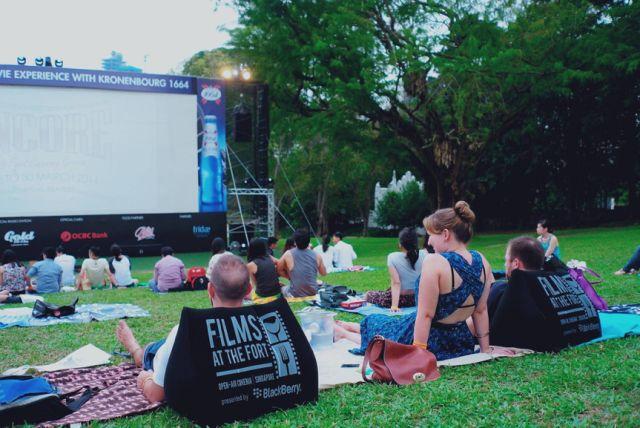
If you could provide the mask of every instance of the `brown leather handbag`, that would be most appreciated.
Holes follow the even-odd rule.
[[[401,344],[384,338],[378,335],[371,340],[366,350],[362,367],[362,375],[364,380],[368,382],[377,381],[405,385],[436,380],[440,377],[435,356],[432,352],[415,346]],[[366,377],[366,366],[370,366],[373,371],[371,378]]]

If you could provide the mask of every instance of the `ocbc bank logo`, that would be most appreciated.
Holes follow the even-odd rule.
[[[80,240],[101,239],[106,239],[109,237],[107,232],[77,232],[63,231],[60,235],[60,239],[64,242],[69,242],[73,240]]]

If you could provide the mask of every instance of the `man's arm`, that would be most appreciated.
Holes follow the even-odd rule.
[[[164,391],[163,387],[156,384],[153,379],[153,372],[142,370],[138,376],[137,381],[138,386],[142,391],[145,398],[152,403],[163,401],[165,397]]]
[[[291,256],[289,252],[287,251],[280,259],[278,262],[277,267],[277,271],[279,275],[281,277],[289,279],[289,265],[287,261]]]
[[[182,281],[185,281],[187,276],[186,277],[185,267],[183,263],[181,263],[180,268],[180,273]]]

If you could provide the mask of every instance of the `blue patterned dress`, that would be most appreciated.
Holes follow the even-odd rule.
[[[476,342],[465,321],[453,324],[443,324],[438,321],[444,319],[464,304],[471,294],[477,304],[485,287],[482,279],[483,271],[482,257],[477,251],[470,251],[472,255],[472,261],[470,265],[461,255],[452,252],[441,254],[462,279],[461,285],[447,294],[440,294],[429,334],[428,349],[433,352],[438,360],[449,359],[473,353]],[[365,317],[361,323],[361,347],[352,351],[357,354],[363,354],[372,338],[377,335],[381,335],[388,339],[405,344],[412,344],[416,314],[416,313],[398,317],[376,314]],[[416,284],[415,295],[418,296],[418,288]]]

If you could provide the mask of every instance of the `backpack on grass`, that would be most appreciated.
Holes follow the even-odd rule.
[[[40,377],[26,376],[2,376],[0,380],[0,426],[9,426],[16,424],[38,423],[62,418],[76,411],[94,395],[93,391],[87,387],[81,395],[75,399],[69,398],[78,393],[82,388],[63,394],[59,394],[54,386],[45,379]]]
[[[196,266],[190,268],[187,272],[187,278],[183,287],[188,290],[206,290],[209,282],[208,278],[206,276],[206,269],[203,267]]]

